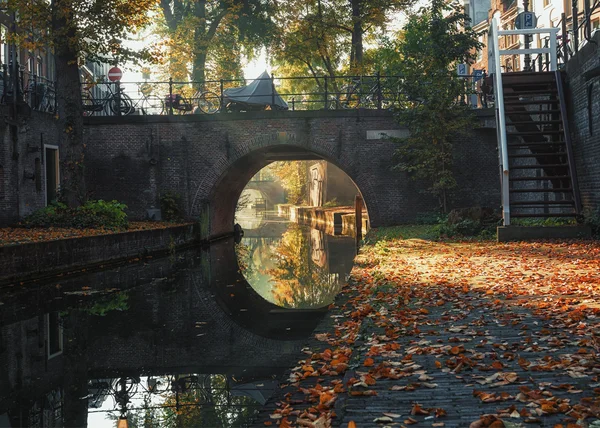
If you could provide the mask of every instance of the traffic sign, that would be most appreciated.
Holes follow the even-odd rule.
[[[474,69],[472,73],[474,82],[476,82],[481,79],[482,79],[483,75],[483,70],[481,69]]]
[[[457,68],[457,72],[458,76],[466,76],[470,73],[468,73],[468,68],[467,64],[463,64],[465,63],[461,64],[458,64]]]
[[[114,82],[116,81],[120,81],[123,75],[121,70],[117,67],[112,67],[108,72],[108,78],[109,80]]]
[[[515,29],[531,29],[536,28],[537,23],[537,19],[534,13],[528,11],[526,12],[522,12],[518,14],[515,20]]]

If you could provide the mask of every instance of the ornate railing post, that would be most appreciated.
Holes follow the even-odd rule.
[[[173,80],[171,76],[169,79],[169,115],[173,115]]]

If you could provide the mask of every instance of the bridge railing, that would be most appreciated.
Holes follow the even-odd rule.
[[[406,101],[401,92],[403,80],[401,76],[386,76],[378,74],[365,76],[347,76],[275,77],[249,81],[241,79],[188,82],[171,80],[166,81],[116,82],[99,81],[87,82],[82,85],[82,96],[85,115],[154,115],[205,114],[242,111],[271,110],[334,110],[359,109],[389,110]],[[261,90],[247,96],[246,102],[236,102],[234,98],[229,96],[229,90],[247,85],[257,80],[260,81]],[[467,91],[461,102],[469,104],[474,108],[482,107],[476,90],[473,76],[464,76]]]

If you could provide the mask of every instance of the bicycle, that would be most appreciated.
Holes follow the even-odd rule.
[[[43,112],[51,113],[55,113],[55,95],[54,88],[47,82],[40,82],[30,81],[28,85],[28,89],[25,94],[26,100],[27,98],[32,109]]]
[[[206,91],[198,90],[192,97],[188,98],[181,94],[171,94],[166,96],[164,102],[164,107],[168,115],[172,109],[174,113],[181,114],[193,114],[199,111],[206,114],[213,114],[221,110],[221,99],[217,94],[211,91]]]
[[[110,84],[106,83],[107,93],[106,97],[98,100],[93,95],[91,91],[94,86],[98,83],[94,82],[84,87],[85,92],[82,95],[82,103],[85,116],[86,115],[91,115],[102,112],[107,113],[107,108],[112,114],[119,115],[129,115],[134,111],[133,102],[129,96],[125,94],[123,88],[119,86],[113,91]]]
[[[363,79],[359,77],[353,79],[353,83],[346,85],[341,88],[336,100],[337,106],[346,109],[350,109],[364,107],[380,107],[383,109],[390,109],[395,105],[398,91],[386,86],[381,85],[381,80],[376,81],[371,85],[363,81]],[[366,90],[364,85],[368,85]],[[331,102],[328,107],[331,108]]]
[[[138,93],[142,96],[133,104],[131,114],[132,114],[139,110],[143,115],[159,115],[164,114],[164,109],[165,111],[163,100],[159,97],[151,93],[152,89],[151,85],[146,82],[142,83],[138,83]]]

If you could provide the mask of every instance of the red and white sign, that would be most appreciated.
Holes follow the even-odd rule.
[[[109,80],[114,82],[116,81],[120,81],[123,75],[121,70],[117,67],[112,67],[108,72],[108,78]]]

